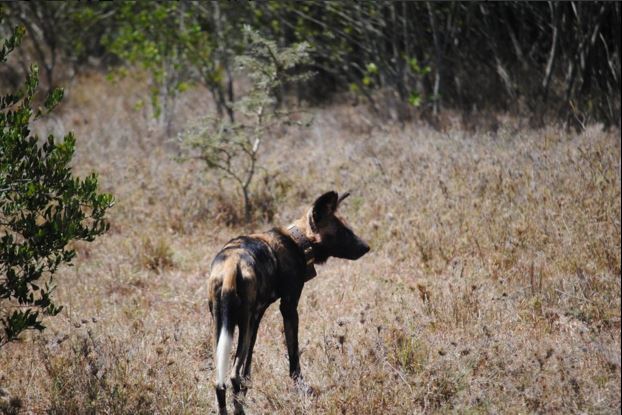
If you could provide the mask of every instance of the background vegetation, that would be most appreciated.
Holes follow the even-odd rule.
[[[20,2],[3,5],[2,38],[18,23],[28,30],[22,46],[13,53],[0,78],[0,97],[19,88],[32,62],[39,62],[44,89],[65,86],[65,100],[51,113],[28,124],[34,135],[63,137],[72,131],[77,139],[71,166],[77,176],[98,172],[101,190],[115,195],[117,203],[109,212],[110,230],[93,244],[74,241],[75,267],[59,267],[54,302],[65,306],[57,316],[45,320],[46,332],[30,332],[0,349],[0,413],[208,413],[214,409],[211,323],[207,309],[206,276],[212,255],[233,235],[293,221],[319,193],[329,189],[353,191],[342,213],[373,248],[360,262],[330,261],[305,289],[300,305],[302,364],[306,379],[319,393],[301,397],[289,381],[279,310],[267,310],[256,347],[253,384],[247,397],[248,413],[616,413],[621,410],[620,327],[620,5],[616,3],[510,3],[314,2],[148,2],[97,4]],[[256,57],[242,28],[246,23],[279,51],[308,41],[308,54],[288,74],[312,72],[315,76],[272,85],[268,90],[270,115],[285,121],[262,126],[261,154],[251,190],[251,216],[246,218],[242,191],[205,163],[200,150],[181,145],[207,117],[221,126],[257,125],[239,106],[257,84],[235,57]],[[301,110],[312,115],[312,123],[300,114],[277,117]]]
[[[32,51],[23,57],[34,56],[42,66],[49,87],[60,83],[69,75],[93,66],[113,67],[123,61],[140,65],[150,73],[151,101],[169,129],[176,96],[192,82],[201,83],[210,90],[219,110],[234,118],[231,103],[235,101],[234,58],[245,48],[241,25],[248,24],[282,45],[306,41],[313,50],[309,67],[318,73],[313,82],[298,88],[299,97],[321,101],[333,98],[335,93],[349,90],[364,97],[377,112],[388,112],[400,120],[422,112],[434,121],[441,108],[455,108],[468,114],[485,110],[507,111],[535,116],[537,125],[552,118],[580,127],[591,121],[601,121],[609,125],[620,125],[620,4],[615,2],[507,2],[492,5],[480,2],[457,2],[447,3],[378,1],[347,4],[338,1],[293,3],[284,2],[138,2],[118,4],[100,3],[88,5],[67,3],[15,2],[6,5],[6,24],[24,24],[30,34]],[[6,76],[17,81],[19,69],[28,67],[23,59]],[[71,65],[71,70],[59,66]]]

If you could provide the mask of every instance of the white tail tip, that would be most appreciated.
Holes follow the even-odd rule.
[[[229,357],[231,350],[233,338],[233,335],[228,333],[226,329],[223,324],[219,337],[217,345],[216,358],[216,378],[218,386],[224,387],[226,382],[226,376],[228,371],[228,367]]]

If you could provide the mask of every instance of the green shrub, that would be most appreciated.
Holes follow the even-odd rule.
[[[63,263],[70,264],[76,252],[69,246],[70,242],[78,240],[91,241],[109,228],[103,216],[113,201],[112,195],[97,193],[97,178],[94,173],[83,179],[74,177],[69,165],[74,154],[75,138],[70,132],[59,143],[51,133],[41,146],[37,136],[31,134],[30,123],[53,109],[62,99],[63,91],[57,88],[49,94],[38,111],[33,111],[33,102],[38,86],[38,67],[34,65],[30,68],[24,87],[16,93],[0,96],[0,329],[0,346],[18,338],[20,333],[28,329],[44,330],[40,314],[55,315],[62,309],[52,301],[52,276]],[[7,56],[20,42],[26,30],[18,27],[0,49],[0,63],[6,62]]]

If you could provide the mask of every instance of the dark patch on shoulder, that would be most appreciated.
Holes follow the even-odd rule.
[[[305,260],[304,259],[304,254],[295,242],[291,238],[288,234],[284,233],[281,229],[277,228],[273,228],[268,232],[274,235],[275,239],[278,239],[288,252],[294,253],[294,258],[298,258],[301,265],[304,265]]]
[[[242,249],[251,256],[252,256],[255,262],[261,264],[265,263],[272,262],[273,258],[271,254],[269,246],[264,242],[258,239],[250,237],[243,236],[236,239],[240,242],[240,248]]]

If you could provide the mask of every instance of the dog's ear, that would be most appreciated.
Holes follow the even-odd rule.
[[[339,206],[343,201],[344,200],[349,196],[350,196],[350,192],[345,192],[340,195],[338,199],[337,206]]]
[[[331,191],[324,194],[317,199],[314,203],[310,213],[309,221],[312,229],[317,233],[317,225],[323,220],[333,215],[337,208],[339,199],[338,200],[338,195],[335,191]]]

